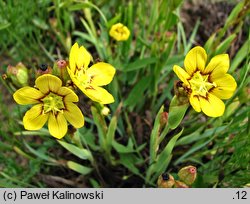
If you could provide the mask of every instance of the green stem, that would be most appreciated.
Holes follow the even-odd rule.
[[[160,135],[158,141],[158,145],[160,145],[160,144],[164,139],[168,132],[170,128],[169,125],[166,125]]]

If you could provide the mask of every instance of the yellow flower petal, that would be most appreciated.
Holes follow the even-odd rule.
[[[95,85],[96,86],[101,86],[109,84],[112,80],[114,76],[115,72],[116,71],[114,67],[107,63],[101,62],[100,62],[93,65],[88,69],[87,70],[87,76],[88,74],[91,78],[91,84]]]
[[[199,96],[191,94],[190,99],[189,97],[189,101],[191,105],[196,112],[201,112],[200,101],[199,100]]]
[[[201,47],[200,46],[196,46],[188,52],[185,58],[184,62],[184,66],[186,70],[190,76],[197,70],[203,71],[205,68],[206,63],[207,59],[207,55],[205,50]]]
[[[173,70],[178,77],[183,83],[187,85],[189,84],[187,80],[188,78],[189,80],[190,76],[185,70],[180,67],[176,65],[174,65]]]
[[[129,38],[130,34],[130,32],[128,28],[124,25],[121,23],[116,23],[118,24],[114,24],[111,28],[109,32],[109,35],[115,39],[115,40],[120,41],[125,41]]]
[[[102,104],[109,104],[114,102],[114,98],[113,97],[109,92],[102,88],[101,87],[93,86],[89,88],[85,88],[81,86],[78,87],[83,91],[83,93],[86,95],[92,100],[98,102]]]
[[[225,104],[217,97],[212,94],[207,93],[207,98],[201,97],[199,97],[200,103],[201,108],[204,113],[208,116],[213,117],[218,117],[222,115],[223,115],[225,108]]]
[[[73,73],[75,73],[76,67],[76,59],[77,53],[79,48],[78,43],[75,43],[71,48],[69,56],[69,62],[70,68]]]
[[[75,82],[77,79],[76,75],[74,74],[72,70],[68,67],[67,66],[67,70],[70,77],[74,84],[76,85]]]
[[[58,112],[58,113],[55,117],[55,115],[51,113],[49,114],[48,125],[49,131],[52,136],[57,138],[58,139],[62,139],[60,138],[64,137],[67,132],[68,129],[67,122],[63,114],[63,113]]]
[[[90,53],[82,46],[79,49],[78,43],[75,43],[72,47],[70,51],[69,60],[70,67],[71,71],[75,74],[76,72],[76,68],[80,69],[78,70],[85,68],[83,69],[87,69],[87,68],[89,64],[92,59],[92,57]]]
[[[213,81],[216,85],[217,86],[209,91],[209,92],[214,95],[221,99],[229,99],[234,93],[237,86],[237,85],[234,78],[229,74],[224,74],[222,77],[218,78]]]
[[[76,57],[75,61],[76,59],[76,64],[79,69],[83,68],[87,69],[87,68],[89,64],[92,59],[92,57],[88,51],[82,46],[78,49]]]
[[[35,82],[36,87],[43,93],[46,94],[51,91],[55,93],[59,90],[62,85],[62,81],[57,77],[50,74],[45,74],[43,75],[38,77]]]
[[[46,122],[48,118],[48,114],[44,114],[42,113],[43,109],[43,105],[42,104],[38,104],[34,106],[29,110],[27,111],[23,119],[24,128],[28,130],[38,130],[42,128]]]
[[[78,102],[79,100],[77,95],[70,89],[66,87],[62,87],[58,90],[57,94],[64,97],[63,101],[64,100],[66,102]]]
[[[64,115],[67,121],[71,124],[76,128],[81,128],[84,124],[84,117],[81,111],[78,107],[78,106],[72,103],[66,103],[65,106],[66,104],[66,109],[64,111]]]
[[[44,94],[40,91],[34,88],[30,87],[25,87],[18,89],[13,95],[14,100],[19,104],[23,105],[34,104],[39,102],[39,99],[44,97]]]
[[[217,55],[211,59],[211,60],[205,69],[203,73],[206,74],[212,73],[210,75],[212,82],[213,80],[213,79],[221,77],[221,75],[224,75],[228,71],[230,63],[228,54],[219,54],[221,55]]]

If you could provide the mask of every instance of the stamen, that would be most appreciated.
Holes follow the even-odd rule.
[[[63,111],[65,108],[63,100],[63,97],[55,94],[53,93],[49,93],[46,97],[42,99],[43,103],[43,114],[45,114],[49,112],[51,112],[55,115],[59,112],[63,113]]]
[[[196,71],[193,76],[189,81],[191,88],[192,92],[196,95],[204,96],[205,97],[210,89],[217,86],[216,85],[213,81],[213,83],[210,83],[208,80],[209,75],[203,75],[199,72],[201,71]]]

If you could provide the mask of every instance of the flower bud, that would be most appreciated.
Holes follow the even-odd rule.
[[[52,73],[52,69],[49,65],[45,64],[40,64],[38,69],[36,73],[36,77],[40,76],[44,74],[51,74]]]
[[[163,128],[166,124],[167,126],[168,120],[168,112],[162,112],[160,118],[160,124]]]
[[[2,79],[5,80],[8,78],[7,74],[2,74]]]
[[[196,178],[197,173],[196,168],[197,167],[191,166],[185,166],[187,167],[183,167],[178,173],[179,179],[184,182],[188,185],[189,185],[193,184]]]
[[[174,86],[174,90],[176,97],[177,95],[178,104],[181,105],[189,103],[189,101],[187,91],[185,88],[184,86],[183,88],[183,83],[181,81],[177,81]]]
[[[177,188],[189,188],[189,186],[185,184],[185,183],[177,180],[176,182],[175,180],[175,184],[174,187]]]
[[[28,80],[29,78],[28,73],[28,69],[20,62],[15,66],[11,66],[10,64],[7,68],[7,72],[6,73],[7,75],[12,81],[16,86],[21,87],[28,85]]]
[[[158,188],[172,188],[174,186],[175,182],[174,178],[171,174],[165,173],[161,175],[160,175],[157,182]]]
[[[112,26],[109,32],[109,35],[117,41],[124,41],[128,40],[128,39],[130,35],[130,31],[126,26],[121,23],[119,23],[112,25]]]
[[[56,18],[51,18],[50,17],[49,22],[52,28],[55,28],[53,29],[57,28],[58,24],[58,22]]]
[[[64,83],[65,84],[70,78],[67,71],[67,62],[64,60],[58,60],[55,64],[54,62],[53,71],[53,75],[58,76]]]
[[[101,114],[105,116],[109,115],[110,111],[110,109],[108,107],[104,106],[101,111]]]

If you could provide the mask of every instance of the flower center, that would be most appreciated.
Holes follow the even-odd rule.
[[[43,106],[44,110],[43,108],[43,113],[47,113],[51,111],[52,111],[54,115],[55,114],[58,112],[63,112],[64,107],[65,108],[63,100],[63,97],[55,94],[51,92],[46,96],[46,97],[42,99],[44,105]]]
[[[118,29],[117,27],[115,31],[117,35],[121,35],[121,36],[126,34],[126,32],[125,32],[123,27],[118,27]]]
[[[76,78],[78,82],[79,82],[81,86],[88,87],[89,87],[92,81],[93,76],[90,75],[86,72],[88,71],[81,71],[77,73]]]
[[[193,94],[194,92],[194,95],[199,95],[205,97],[206,97],[207,92],[212,88],[217,86],[216,85],[213,81],[213,83],[210,83],[208,80],[208,76],[210,75],[203,75],[199,72],[201,71],[196,71],[193,76],[189,81],[191,88]]]

